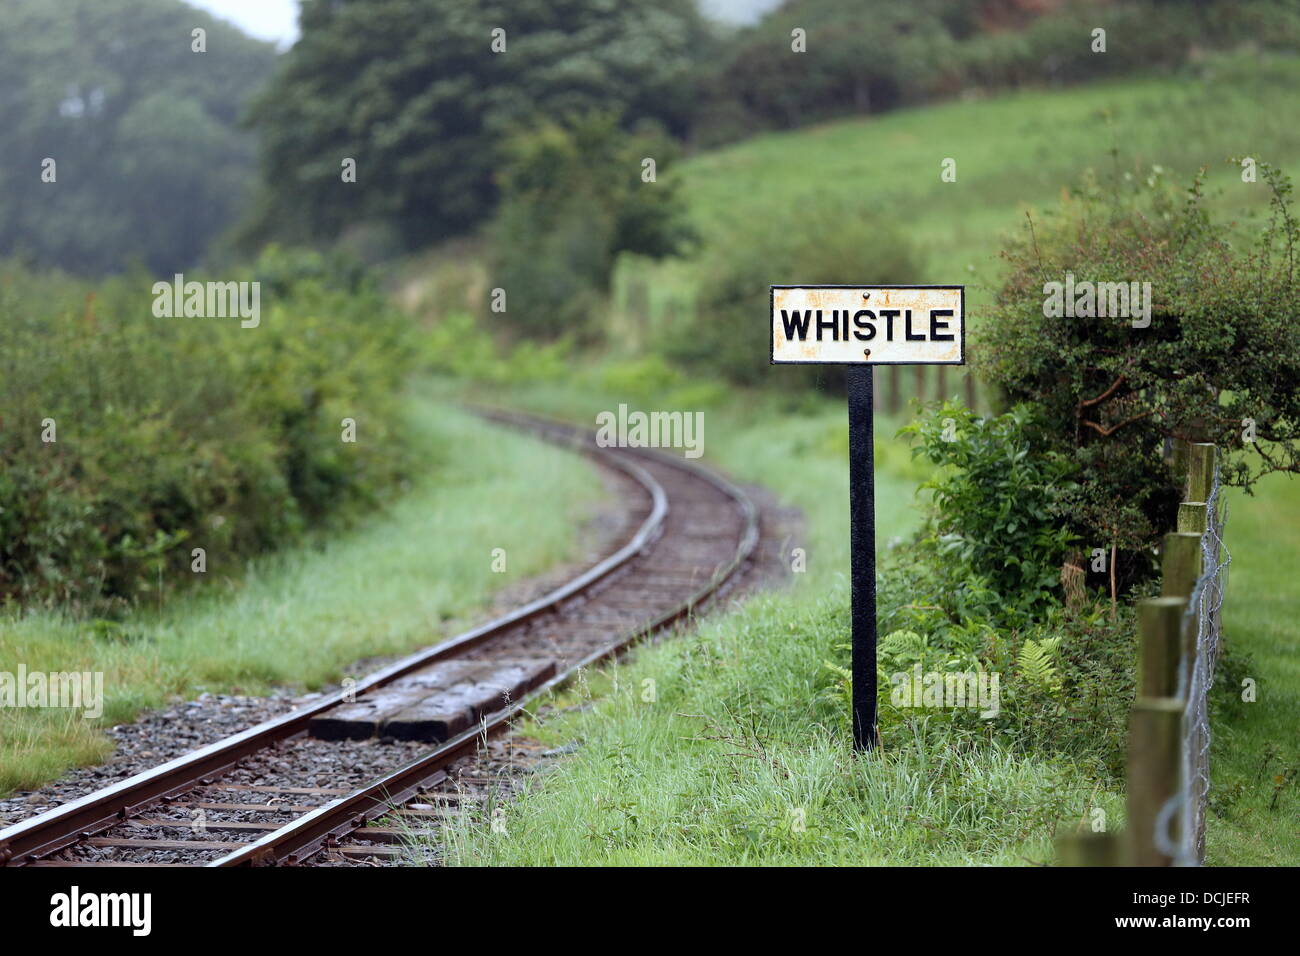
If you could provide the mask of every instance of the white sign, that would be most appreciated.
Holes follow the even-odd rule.
[[[771,360],[773,364],[803,363],[820,364],[964,364],[964,287],[960,286],[771,286]]]

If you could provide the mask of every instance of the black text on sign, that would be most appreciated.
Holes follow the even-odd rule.
[[[964,288],[960,286],[771,286],[771,363],[964,364]]]

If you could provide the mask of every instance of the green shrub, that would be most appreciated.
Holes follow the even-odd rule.
[[[154,317],[151,278],[141,274],[115,279],[94,290],[63,278],[8,269],[0,277],[0,316],[8,333],[0,368],[0,597],[106,612],[191,578],[191,549],[204,548],[210,573],[227,573],[238,558],[285,544],[318,522],[371,502],[403,472],[399,392],[409,364],[406,324],[368,281],[321,269],[318,262],[273,252],[239,280],[266,275],[258,328],[241,328],[239,319]],[[344,417],[357,421],[357,443],[341,441]],[[53,419],[56,442],[42,441],[46,419]]]
[[[880,727],[887,746],[910,735],[917,720],[926,722],[931,733],[945,732],[951,745],[962,746],[961,741],[996,738],[1018,754],[1038,756],[1066,755],[1096,778],[1123,779],[1127,713],[1134,694],[1135,618],[1132,606],[1123,605],[1113,614],[1106,602],[1092,602],[1069,610],[1059,605],[1040,608],[1036,617],[1006,612],[998,592],[985,579],[920,542],[898,547],[883,564],[878,583]],[[917,663],[924,673],[952,674],[982,671],[999,679],[996,715],[988,716],[974,708],[915,710],[892,703],[893,676],[910,674]],[[829,689],[838,683],[829,667],[820,682]],[[847,663],[846,654],[829,663],[837,667]]]
[[[902,430],[916,440],[915,453],[931,472],[923,486],[932,491],[926,524],[912,540],[891,548],[882,559],[877,581],[879,721],[886,748],[896,748],[923,734],[932,748],[962,751],[993,739],[1013,753],[1039,757],[1064,756],[1095,780],[1122,778],[1127,707],[1133,697],[1134,614],[1130,605],[1113,610],[1097,599],[1066,608],[1055,594],[1061,561],[1070,543],[1057,512],[1071,489],[1072,462],[1058,454],[1042,452],[1035,422],[1026,410],[981,420],[957,404],[928,409],[919,422]],[[910,700],[893,700],[896,682],[911,683],[916,666],[925,675],[983,673],[998,680],[996,705],[915,710]],[[840,645],[817,677],[830,722],[846,722],[847,646]],[[847,631],[847,611],[841,612],[835,632]]]
[[[1022,616],[1013,624],[1002,610],[998,594],[967,568],[954,569],[931,549],[913,542],[894,549],[882,562],[878,578],[878,648],[879,728],[885,751],[899,751],[923,736],[929,753],[963,753],[993,742],[1016,755],[1044,759],[1063,756],[1087,778],[1109,783],[1124,779],[1128,718],[1135,687],[1136,621],[1132,606],[1122,605],[1113,616],[1106,602],[1041,610],[1036,621]],[[918,664],[925,675],[982,672],[998,679],[996,707],[915,708],[894,703],[895,678],[911,679]],[[814,680],[819,721],[848,733],[850,678],[847,643],[828,643]],[[807,634],[847,634],[849,610],[839,603],[822,618],[802,622],[792,640],[807,640]]]
[[[571,375],[574,362],[572,340],[566,337],[547,343],[522,342],[514,345],[498,344],[483,322],[466,312],[452,312],[434,323],[422,337],[420,352],[424,367],[442,375],[483,383],[557,382]]]
[[[1260,189],[1272,189],[1272,213],[1265,228],[1244,236],[1212,221],[1202,206],[1200,177],[1185,191],[1172,190],[1158,167],[1145,179],[1102,186],[1090,179],[1051,219],[1037,223],[1005,254],[1012,268],[990,317],[979,329],[977,348],[985,382],[998,389],[1006,403],[1028,403],[1035,409],[1045,447],[1077,463],[1077,489],[1070,495],[1061,520],[1088,548],[1119,547],[1119,578],[1131,584],[1155,573],[1150,546],[1173,527],[1181,480],[1161,454],[1170,440],[1213,441],[1222,448],[1224,482],[1248,488],[1262,473],[1300,470],[1300,292],[1295,263],[1300,233],[1289,203],[1290,183],[1266,164],[1259,164]],[[1082,295],[1083,282],[1150,283],[1149,327],[1142,316],[1067,317],[1045,304],[1069,275]]]
[[[920,439],[913,452],[941,468],[920,487],[933,492],[931,516],[924,542],[936,551],[938,561],[946,566],[959,566],[989,583],[1007,608],[1032,613],[1055,605],[1061,565],[1074,538],[1062,521],[1063,504],[1076,486],[1072,479],[1076,469],[1072,460],[1047,446],[1029,408],[1022,406],[998,417],[979,417],[958,403],[946,402],[901,431]]]

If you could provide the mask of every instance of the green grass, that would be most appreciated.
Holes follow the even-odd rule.
[[[1001,270],[997,255],[1004,237],[1024,229],[1026,211],[1038,218],[1091,167],[1101,175],[1146,175],[1156,163],[1183,182],[1202,165],[1209,167],[1212,205],[1224,210],[1261,209],[1267,200],[1264,183],[1245,184],[1227,158],[1253,155],[1300,175],[1300,127],[1283,119],[1294,112],[1294,91],[1300,83],[1300,59],[1269,56],[1215,56],[1174,76],[1115,80],[1057,90],[1036,90],[834,122],[799,131],[767,134],[686,160],[676,169],[693,221],[706,242],[723,242],[738,231],[780,227],[808,200],[821,197],[857,216],[864,210],[897,223],[925,256],[923,283],[968,283],[968,309],[974,321],[989,305]],[[620,302],[629,278],[644,277],[656,321],[669,301],[690,304],[698,277],[688,263],[652,264],[636,262],[620,273]],[[940,162],[949,156],[957,161],[957,181],[940,182]]]
[[[131,720],[142,708],[157,707],[173,695],[190,696],[200,691],[260,693],[277,684],[314,688],[341,677],[345,666],[360,658],[403,653],[454,634],[496,588],[565,560],[575,546],[575,525],[604,495],[599,480],[586,462],[568,452],[482,423],[424,392],[411,399],[407,437],[426,461],[424,476],[382,510],[349,531],[250,564],[234,578],[210,568],[208,582],[159,610],[144,608],[126,620],[114,639],[90,636],[88,623],[45,611],[0,617],[0,667],[11,672],[22,662],[30,672],[103,671],[105,712],[98,722],[56,709],[0,709],[0,792],[40,785],[69,767],[102,760],[112,749],[101,727]],[[507,573],[491,570],[493,548],[506,550]]]
[[[581,742],[582,746],[536,789],[506,811],[506,835],[467,828],[450,831],[446,845],[453,863],[480,865],[741,864],[1017,864],[1050,858],[1050,831],[1059,817],[1078,818],[1093,799],[1119,821],[1123,803],[1115,793],[1093,794],[1089,783],[1067,765],[1010,754],[999,746],[951,748],[951,738],[923,721],[909,723],[905,739],[887,740],[884,755],[856,759],[847,748],[847,713],[824,664],[848,638],[847,431],[842,403],[812,400],[793,413],[769,396],[734,398],[706,412],[706,462],[773,490],[805,515],[807,572],[793,575],[790,589],[758,595],[732,611],[707,618],[698,630],[635,652],[621,665],[576,683],[562,699],[571,704],[591,696],[593,707],[529,728],[548,743]],[[921,473],[892,422],[881,419],[876,430],[878,551],[883,558],[892,538],[912,532],[920,520],[915,491]],[[497,398],[587,421],[612,398],[599,388],[570,385],[524,387]],[[643,699],[652,680],[655,701]]]
[[[760,597],[675,642],[637,652],[611,676],[581,683],[582,694],[596,692],[593,708],[535,728],[546,740],[584,745],[541,787],[508,810],[508,835],[456,830],[448,846],[455,863],[1015,863],[1048,860],[1050,821],[1078,819],[1094,800],[1115,827],[1123,823],[1123,794],[1092,791],[1072,768],[987,747],[955,753],[944,736],[890,742],[884,758],[853,760],[843,745],[846,733],[816,676],[831,647],[847,640],[847,503],[843,408],[837,403],[722,395],[713,383],[648,378],[584,368],[579,385],[536,385],[495,397],[584,421],[624,400],[642,408],[708,408],[706,459],[774,489],[808,517],[808,570],[789,593]],[[807,199],[822,195],[852,211],[865,207],[899,222],[926,254],[925,282],[967,282],[972,324],[989,305],[1000,274],[997,252],[1030,212],[1037,220],[1091,167],[1103,175],[1148,175],[1154,163],[1183,180],[1208,165],[1210,205],[1223,215],[1256,217],[1267,199],[1263,185],[1243,183],[1227,157],[1253,155],[1300,174],[1300,130],[1287,121],[1300,77],[1300,59],[1217,56],[1177,77],[1139,78],[948,104],[764,136],[687,160],[676,171],[704,242],[724,242],[739,230],[780,227]],[[1300,484],[1279,478],[1265,482],[1258,497],[1236,499],[1228,537],[1235,558],[1225,618],[1228,642],[1253,658],[1261,701],[1216,716],[1215,794],[1245,791],[1209,822],[1209,863],[1298,863],[1295,785],[1269,810],[1274,785],[1259,778],[1267,747],[1281,747],[1264,777],[1300,763],[1294,740],[1300,700],[1295,648],[1300,592],[1292,581],[1300,539]],[[691,262],[632,262],[622,265],[610,327],[625,353],[651,341],[643,320],[660,321],[667,307],[689,309],[696,283],[709,281]],[[909,504],[917,476],[883,426],[877,437],[880,545],[914,525]],[[644,282],[650,315],[640,318],[626,309],[629,282]],[[950,155],[959,163],[957,183],[939,181],[939,163]],[[789,822],[802,807],[808,830],[796,835]],[[641,700],[646,679],[656,681],[657,701]]]
[[[1210,816],[1207,832],[1207,863],[1231,865],[1300,865],[1300,776],[1279,789],[1274,776],[1300,767],[1300,627],[1300,594],[1295,573],[1300,564],[1300,477],[1276,475],[1262,482],[1255,497],[1232,495],[1225,541],[1232,555],[1229,585],[1223,612],[1224,643],[1229,652],[1250,659],[1243,675],[1257,682],[1257,701],[1232,707],[1213,722],[1212,770],[1213,794],[1224,808],[1222,816]],[[1234,681],[1230,692],[1240,697],[1241,687]]]

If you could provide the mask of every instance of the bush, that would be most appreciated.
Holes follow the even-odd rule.
[[[878,646],[879,728],[885,748],[895,751],[917,737],[927,738],[930,752],[963,752],[992,739],[1006,745],[1010,752],[1039,759],[1063,756],[1095,780],[1123,780],[1127,735],[1127,719],[1135,688],[1136,621],[1133,606],[1123,605],[1114,613],[1103,603],[1042,611],[1040,620],[1008,624],[995,592],[968,568],[941,559],[932,548],[916,541],[893,551],[883,563],[878,578]],[[998,679],[996,707],[917,710],[894,703],[893,695],[898,676],[911,680],[919,664],[923,675],[983,672]],[[834,660],[825,661],[818,683],[827,723],[842,723],[847,733],[850,680],[846,644],[839,644]],[[848,627],[847,609],[837,608],[826,628],[842,635]]]
[[[1046,447],[1077,462],[1077,490],[1070,495],[1063,521],[1089,547],[1121,547],[1121,577],[1130,583],[1152,575],[1151,546],[1173,526],[1181,481],[1162,454],[1171,439],[1216,442],[1225,452],[1222,475],[1227,484],[1249,488],[1262,473],[1300,470],[1300,330],[1293,319],[1300,310],[1295,257],[1300,248],[1300,232],[1289,206],[1290,183],[1266,164],[1260,164],[1261,186],[1273,190],[1272,214],[1267,228],[1244,240],[1212,221],[1202,207],[1200,177],[1186,191],[1174,192],[1157,166],[1145,180],[1103,188],[1091,180],[1048,222],[1039,222],[1005,254],[1012,267],[990,319],[980,328],[977,345],[985,381],[999,390],[1006,403],[1030,403],[1038,414]],[[1069,273],[1081,297],[1085,282],[1150,283],[1150,327],[1135,327],[1129,315],[1069,319],[1050,303]]]
[[[659,258],[677,253],[690,236],[673,180],[659,181],[675,153],[669,141],[655,134],[622,134],[612,117],[592,116],[565,127],[550,124],[516,137],[510,144],[508,161],[501,175],[503,201],[492,227],[491,285],[506,292],[506,309],[492,313],[492,319],[531,338],[554,339],[567,332],[581,335],[591,331],[591,321],[607,297],[616,256],[624,251]],[[643,182],[643,159],[656,161],[656,182]]]
[[[1072,459],[1048,448],[1030,409],[1023,406],[994,418],[979,417],[959,404],[947,402],[901,430],[920,439],[913,452],[942,468],[920,487],[933,492],[933,507],[924,543],[935,550],[937,563],[977,576],[996,592],[1005,617],[1013,610],[1025,612],[1026,618],[1055,605],[1061,565],[1073,538],[1061,521],[1063,504],[1076,486],[1071,479],[1076,469]]]
[[[1123,774],[1127,712],[1133,696],[1134,610],[1128,605],[1113,610],[1094,598],[1065,608],[1055,594],[1061,559],[1071,542],[1060,524],[1059,509],[1069,491],[1073,465],[1064,455],[1042,452],[1038,426],[1026,408],[991,419],[980,419],[959,405],[929,409],[919,422],[902,430],[918,440],[913,452],[932,472],[924,486],[933,492],[926,523],[912,540],[891,549],[882,560],[877,580],[879,721],[886,748],[895,749],[923,736],[932,750],[964,751],[995,739],[1013,753],[1043,758],[1061,754],[1096,780],[1119,779]],[[980,707],[914,710],[910,700],[894,702],[897,683],[911,684],[917,665],[923,675],[983,672],[998,679],[997,701],[984,700]],[[819,687],[836,708],[826,719],[848,721],[842,698],[849,688],[845,655],[826,661]],[[845,633],[848,612],[840,608],[832,633]]]
[[[543,344],[519,343],[513,348],[499,346],[482,323],[466,312],[452,312],[434,322],[430,331],[424,335],[421,351],[423,368],[450,377],[491,384],[518,384],[526,382],[560,382],[571,376],[575,360],[570,340],[566,338]]]
[[[240,557],[283,545],[316,523],[371,502],[402,473],[398,392],[410,362],[405,321],[367,280],[349,279],[338,289],[339,273],[321,274],[314,260],[299,260],[297,275],[285,255],[273,252],[240,280],[266,275],[260,327],[243,329],[238,319],[153,317],[151,279],[141,274],[114,280],[94,290],[55,275],[34,275],[10,268],[0,276],[0,313],[8,334],[0,365],[0,416],[7,438],[0,452],[0,597],[107,613],[159,588],[190,579],[191,548],[205,548],[209,572],[226,573]],[[359,439],[352,445],[340,441],[342,418],[356,419]],[[54,443],[41,440],[52,418]]]

